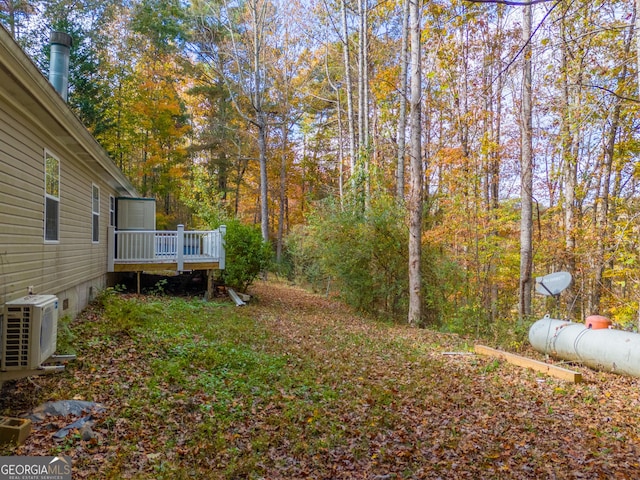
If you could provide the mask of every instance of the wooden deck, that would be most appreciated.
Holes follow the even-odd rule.
[[[220,270],[225,268],[224,235],[227,227],[223,226],[216,230],[208,231],[185,231],[183,226],[179,225],[177,231],[136,231],[120,230],[110,227],[109,232],[108,272],[154,272],[169,271],[178,272],[198,270]]]
[[[112,272],[146,272],[153,273],[169,271],[175,272],[201,270],[216,270],[220,269],[219,262],[210,260],[201,260],[199,261],[185,261],[180,268],[177,262],[150,262],[116,263],[113,268]]]

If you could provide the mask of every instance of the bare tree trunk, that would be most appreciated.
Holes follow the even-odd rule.
[[[404,202],[405,178],[405,157],[406,123],[408,70],[408,46],[409,24],[409,0],[404,0],[403,9],[403,24],[400,60],[399,94],[400,98],[399,113],[397,133],[397,149],[396,192],[396,199],[399,204]]]
[[[495,212],[497,212],[500,206],[500,176],[501,156],[500,152],[501,138],[502,102],[502,94],[504,82],[503,75],[500,73],[497,83],[495,98],[495,111],[493,115],[495,119],[493,136],[494,142],[494,149],[490,155],[489,173],[490,193],[489,204],[491,209]],[[495,322],[498,317],[499,289],[495,279],[497,266],[493,261],[491,264],[490,301],[491,322]],[[498,214],[494,213],[494,219]]]
[[[500,171],[501,157],[500,153],[501,135],[502,96],[504,81],[501,62],[493,60],[502,58],[503,43],[503,35],[502,24],[504,7],[496,4],[497,17],[495,38],[487,37],[492,39],[487,44],[487,53],[484,68],[484,88],[492,94],[485,96],[485,108],[487,112],[485,129],[492,144],[487,153],[486,159],[485,204],[491,215],[491,220],[497,222],[497,212],[500,206],[499,196],[500,192]],[[485,303],[491,322],[495,322],[498,317],[499,289],[496,280],[498,259],[492,259],[487,262],[486,269],[487,278],[485,290]],[[498,233],[494,227],[491,232],[491,236],[497,239]],[[498,71],[496,82],[491,81],[496,75]]]
[[[364,4],[367,0],[358,0],[358,48],[357,52],[358,72],[358,140],[360,148],[360,157],[362,154],[362,150],[364,146],[364,122],[365,108],[364,103],[365,99],[364,86],[365,71],[364,46],[364,39],[365,33],[364,28],[364,20],[365,16],[364,11]]]
[[[369,211],[371,203],[371,166],[374,153],[370,140],[370,101],[369,78],[369,36],[368,32],[369,22],[369,9],[368,0],[363,0],[363,22],[362,41],[363,51],[362,55],[363,59],[363,77],[362,81],[364,98],[362,103],[364,108],[363,119],[363,129],[364,133],[361,142],[363,146],[365,154],[365,209]]]
[[[342,106],[339,87],[334,84],[330,77],[328,65],[328,54],[325,58],[325,68],[327,80],[329,85],[336,94],[337,122],[338,124],[338,158],[339,174],[338,181],[340,205],[342,209],[344,205],[344,160],[343,137]]]
[[[562,66],[561,73],[562,77],[563,117],[561,130],[564,186],[563,190],[564,196],[563,208],[564,212],[565,265],[568,272],[575,278],[576,266],[575,252],[576,244],[575,231],[576,227],[575,218],[575,193],[577,182],[577,162],[576,153],[578,148],[572,127],[571,101],[569,91],[569,71],[566,33],[565,29],[566,15],[560,20],[561,38]],[[567,315],[571,318],[576,302],[576,291],[573,284],[566,291],[565,296],[567,300]]]
[[[532,29],[532,8],[530,4],[523,8],[523,40],[526,44],[523,61],[522,98],[521,123],[521,218],[520,251],[519,307],[519,318],[522,322],[525,317],[531,314],[532,280],[532,268],[533,264],[532,253],[532,232],[533,228],[532,215],[533,200],[532,195],[532,179],[533,163],[532,140],[532,51],[530,40]]]
[[[502,104],[502,95],[504,84],[504,78],[502,73],[498,76],[495,97],[495,110],[492,115],[495,119],[494,130],[492,137],[495,145],[490,155],[489,177],[490,189],[490,204],[492,209],[498,209],[500,205],[499,199],[500,181],[500,154],[501,136]],[[498,53],[501,53],[501,48]]]
[[[365,210],[368,210],[370,205],[370,161],[371,163],[369,148],[369,108],[368,65],[368,0],[358,0],[359,28],[358,59],[358,68],[359,72],[358,81],[358,98],[359,102],[358,117],[359,159],[363,160],[362,165],[364,177],[364,194]]]
[[[278,225],[276,249],[276,260],[279,264],[282,260],[285,217],[286,195],[286,183],[288,140],[289,129],[287,119],[284,119],[282,126],[283,143],[282,148],[280,174],[280,185]]]
[[[607,262],[605,256],[611,234],[610,229],[610,199],[611,181],[617,136],[620,124],[621,110],[622,106],[620,97],[616,97],[615,104],[611,117],[608,130],[605,135],[606,141],[604,153],[604,163],[601,184],[601,195],[596,204],[596,223],[597,241],[595,273],[591,304],[593,311],[589,313],[599,313],[601,299],[605,281],[604,274]],[[617,79],[618,86],[623,85],[626,80],[628,69],[626,64],[624,64]],[[625,42],[625,54],[629,54],[634,34],[633,26]]]
[[[269,240],[269,220],[268,197],[267,163],[266,149],[266,123],[264,120],[264,113],[258,115],[258,135],[259,153],[260,175],[260,205],[261,227],[262,237],[265,242]]]
[[[423,200],[423,176],[421,134],[421,41],[420,0],[408,0],[410,4],[411,71],[410,116],[410,155],[411,177],[409,201],[409,300],[408,323],[412,325],[420,325],[422,316],[421,247]]]
[[[343,41],[343,56],[345,75],[345,83],[347,102],[347,114],[349,138],[350,175],[354,174],[356,166],[356,144],[354,118],[353,99],[353,85],[351,77],[351,64],[349,42],[349,34],[347,21],[346,0],[341,0],[342,29]]]
[[[252,106],[255,112],[255,119],[254,123],[258,130],[258,138],[260,173],[260,207],[261,227],[262,237],[265,242],[269,240],[269,213],[268,202],[267,151],[266,131],[267,127],[266,115],[263,109],[263,97],[264,95],[262,78],[263,64],[263,54],[262,49],[264,40],[263,36],[263,32],[265,20],[264,15],[267,2],[263,2],[260,6],[258,0],[254,0],[251,6],[251,13],[253,17],[254,30],[253,31],[253,78],[254,88],[252,102]]]
[[[635,10],[636,14],[635,19],[635,35],[636,39],[637,59],[637,94],[640,98],[640,0],[635,0]]]
[[[343,145],[341,140],[338,146],[339,177],[339,196],[341,209],[345,208],[344,207],[344,150]],[[336,88],[337,96],[337,109],[338,125],[339,137],[342,141],[343,132],[342,115],[342,106],[338,90]]]
[[[7,3],[8,18],[8,22],[10,26],[10,32],[12,37],[17,41],[16,34],[16,14],[15,5],[13,1],[9,0]]]

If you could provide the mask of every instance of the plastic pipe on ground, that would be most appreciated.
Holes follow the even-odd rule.
[[[534,349],[557,358],[570,361],[579,362],[595,369],[630,375],[640,378],[640,334],[620,330],[606,329],[589,329],[584,324],[554,319],[546,316],[532,325],[529,331],[529,340]]]

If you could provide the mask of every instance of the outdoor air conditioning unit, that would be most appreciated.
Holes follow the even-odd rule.
[[[46,360],[53,356],[56,346],[58,311],[58,298],[53,295],[29,295],[22,298],[6,303],[4,307],[4,315],[1,323],[0,334],[0,371],[31,370],[39,369]]]

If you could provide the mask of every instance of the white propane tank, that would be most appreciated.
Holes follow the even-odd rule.
[[[548,354],[556,358],[580,363],[596,369],[640,377],[640,334],[614,329],[597,329],[587,328],[584,324],[554,319],[546,316],[540,320],[534,323],[529,330],[529,340],[534,349],[542,353]]]

